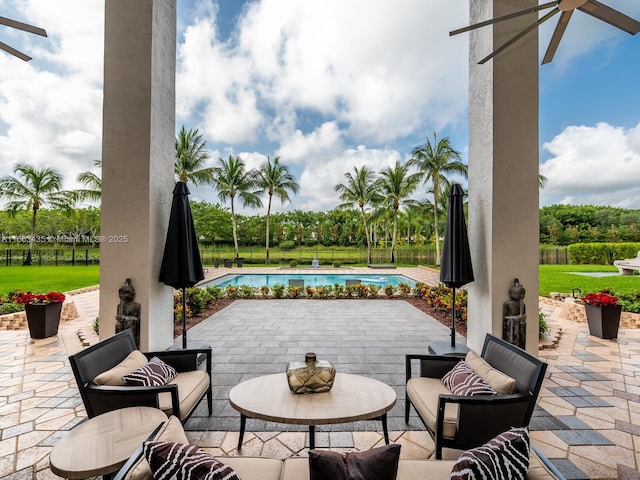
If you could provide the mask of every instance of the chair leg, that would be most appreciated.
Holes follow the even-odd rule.
[[[408,397],[408,395],[406,395],[405,400],[405,423],[409,424],[410,409],[411,403]]]
[[[212,414],[212,388],[210,387],[208,392],[207,394],[208,412],[209,416],[213,415]]]

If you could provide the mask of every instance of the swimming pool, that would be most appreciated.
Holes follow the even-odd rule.
[[[279,284],[288,286],[290,280],[304,280],[304,286],[309,286],[314,287],[338,284],[345,285],[347,280],[360,280],[360,283],[367,285],[374,284],[380,287],[390,284],[397,288],[400,283],[405,283],[414,288],[416,282],[412,279],[403,275],[396,274],[390,275],[352,274],[317,274],[289,273],[285,274],[229,274],[199,285],[203,287],[212,285],[216,285],[220,287],[245,285],[253,287],[260,287],[266,285],[270,287]]]

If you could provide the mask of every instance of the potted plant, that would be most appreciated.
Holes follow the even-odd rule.
[[[30,292],[26,292],[17,296],[14,302],[24,305],[29,329],[31,337],[35,339],[46,338],[57,334],[63,302],[65,299],[65,294],[58,292],[50,292],[43,294],[34,294]]]
[[[612,339],[617,338],[622,307],[618,302],[618,297],[603,291],[601,292],[586,294],[582,299],[585,306],[585,310],[590,334],[604,339]]]

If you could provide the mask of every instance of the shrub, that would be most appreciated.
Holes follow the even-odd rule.
[[[191,315],[197,315],[203,312],[213,300],[213,299],[207,290],[197,287],[193,287],[186,289],[186,303]],[[179,292],[173,297],[178,296],[181,303],[181,295]]]
[[[298,261],[294,259],[289,262],[290,267],[296,267],[298,265]]]
[[[266,286],[268,285],[264,285],[260,287],[260,293],[262,297],[269,297],[270,293],[270,287]]]
[[[92,324],[92,328],[95,333],[98,334],[99,334],[99,316],[96,316]]]
[[[411,291],[411,287],[407,283],[401,282],[398,286],[398,290],[400,295],[404,297],[408,297],[410,295]]]
[[[282,284],[277,284],[272,287],[272,291],[274,298],[283,298],[285,291],[285,286]]]
[[[374,298],[376,298],[378,295],[380,289],[378,285],[374,284],[370,284],[369,286],[368,284],[369,290],[369,297]]]
[[[254,297],[255,291],[253,287],[246,285],[241,285],[239,291],[239,296],[242,298],[249,299]]]
[[[387,297],[391,297],[394,295],[395,291],[394,285],[388,284],[384,287],[383,291]]]
[[[316,290],[315,288],[310,286],[306,286],[305,289],[305,296],[308,298],[314,298],[316,294]]]
[[[341,265],[342,264],[338,262],[334,262],[336,263],[333,263],[333,267],[335,268],[339,268]]]
[[[230,285],[225,288],[226,297],[231,298],[237,298],[239,293],[237,287]]]
[[[295,242],[291,240],[286,240],[279,243],[279,248],[282,250],[293,250],[295,247]]]
[[[301,287],[295,286],[290,286],[287,291],[288,297],[291,298],[299,298],[301,295],[303,291]]]
[[[213,301],[217,301],[221,299],[224,295],[224,292],[222,288],[216,285],[212,285],[205,288],[211,297]]]
[[[539,337],[540,339],[544,337],[549,330],[549,329],[548,325],[546,321],[546,317],[542,310],[539,310]]]
[[[24,310],[24,306],[14,303],[3,303],[1,304],[0,305],[0,315],[18,312]]]

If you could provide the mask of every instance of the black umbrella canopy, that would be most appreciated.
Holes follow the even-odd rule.
[[[173,199],[159,280],[165,284],[177,288],[191,287],[204,278],[204,274],[202,266],[198,243],[188,199],[189,191],[185,182],[177,182],[173,192]]]
[[[449,198],[449,206],[445,234],[445,238],[441,262],[440,277],[440,281],[450,288],[458,288],[474,280],[472,264],[465,219],[464,215],[463,204],[464,193],[462,187],[458,184],[453,184],[450,189]]]
[[[453,184],[450,189],[449,198],[449,205],[440,273],[440,281],[453,290],[451,333],[451,347],[455,349],[456,293],[456,289],[474,280],[471,258],[463,207],[464,192],[459,184]]]

